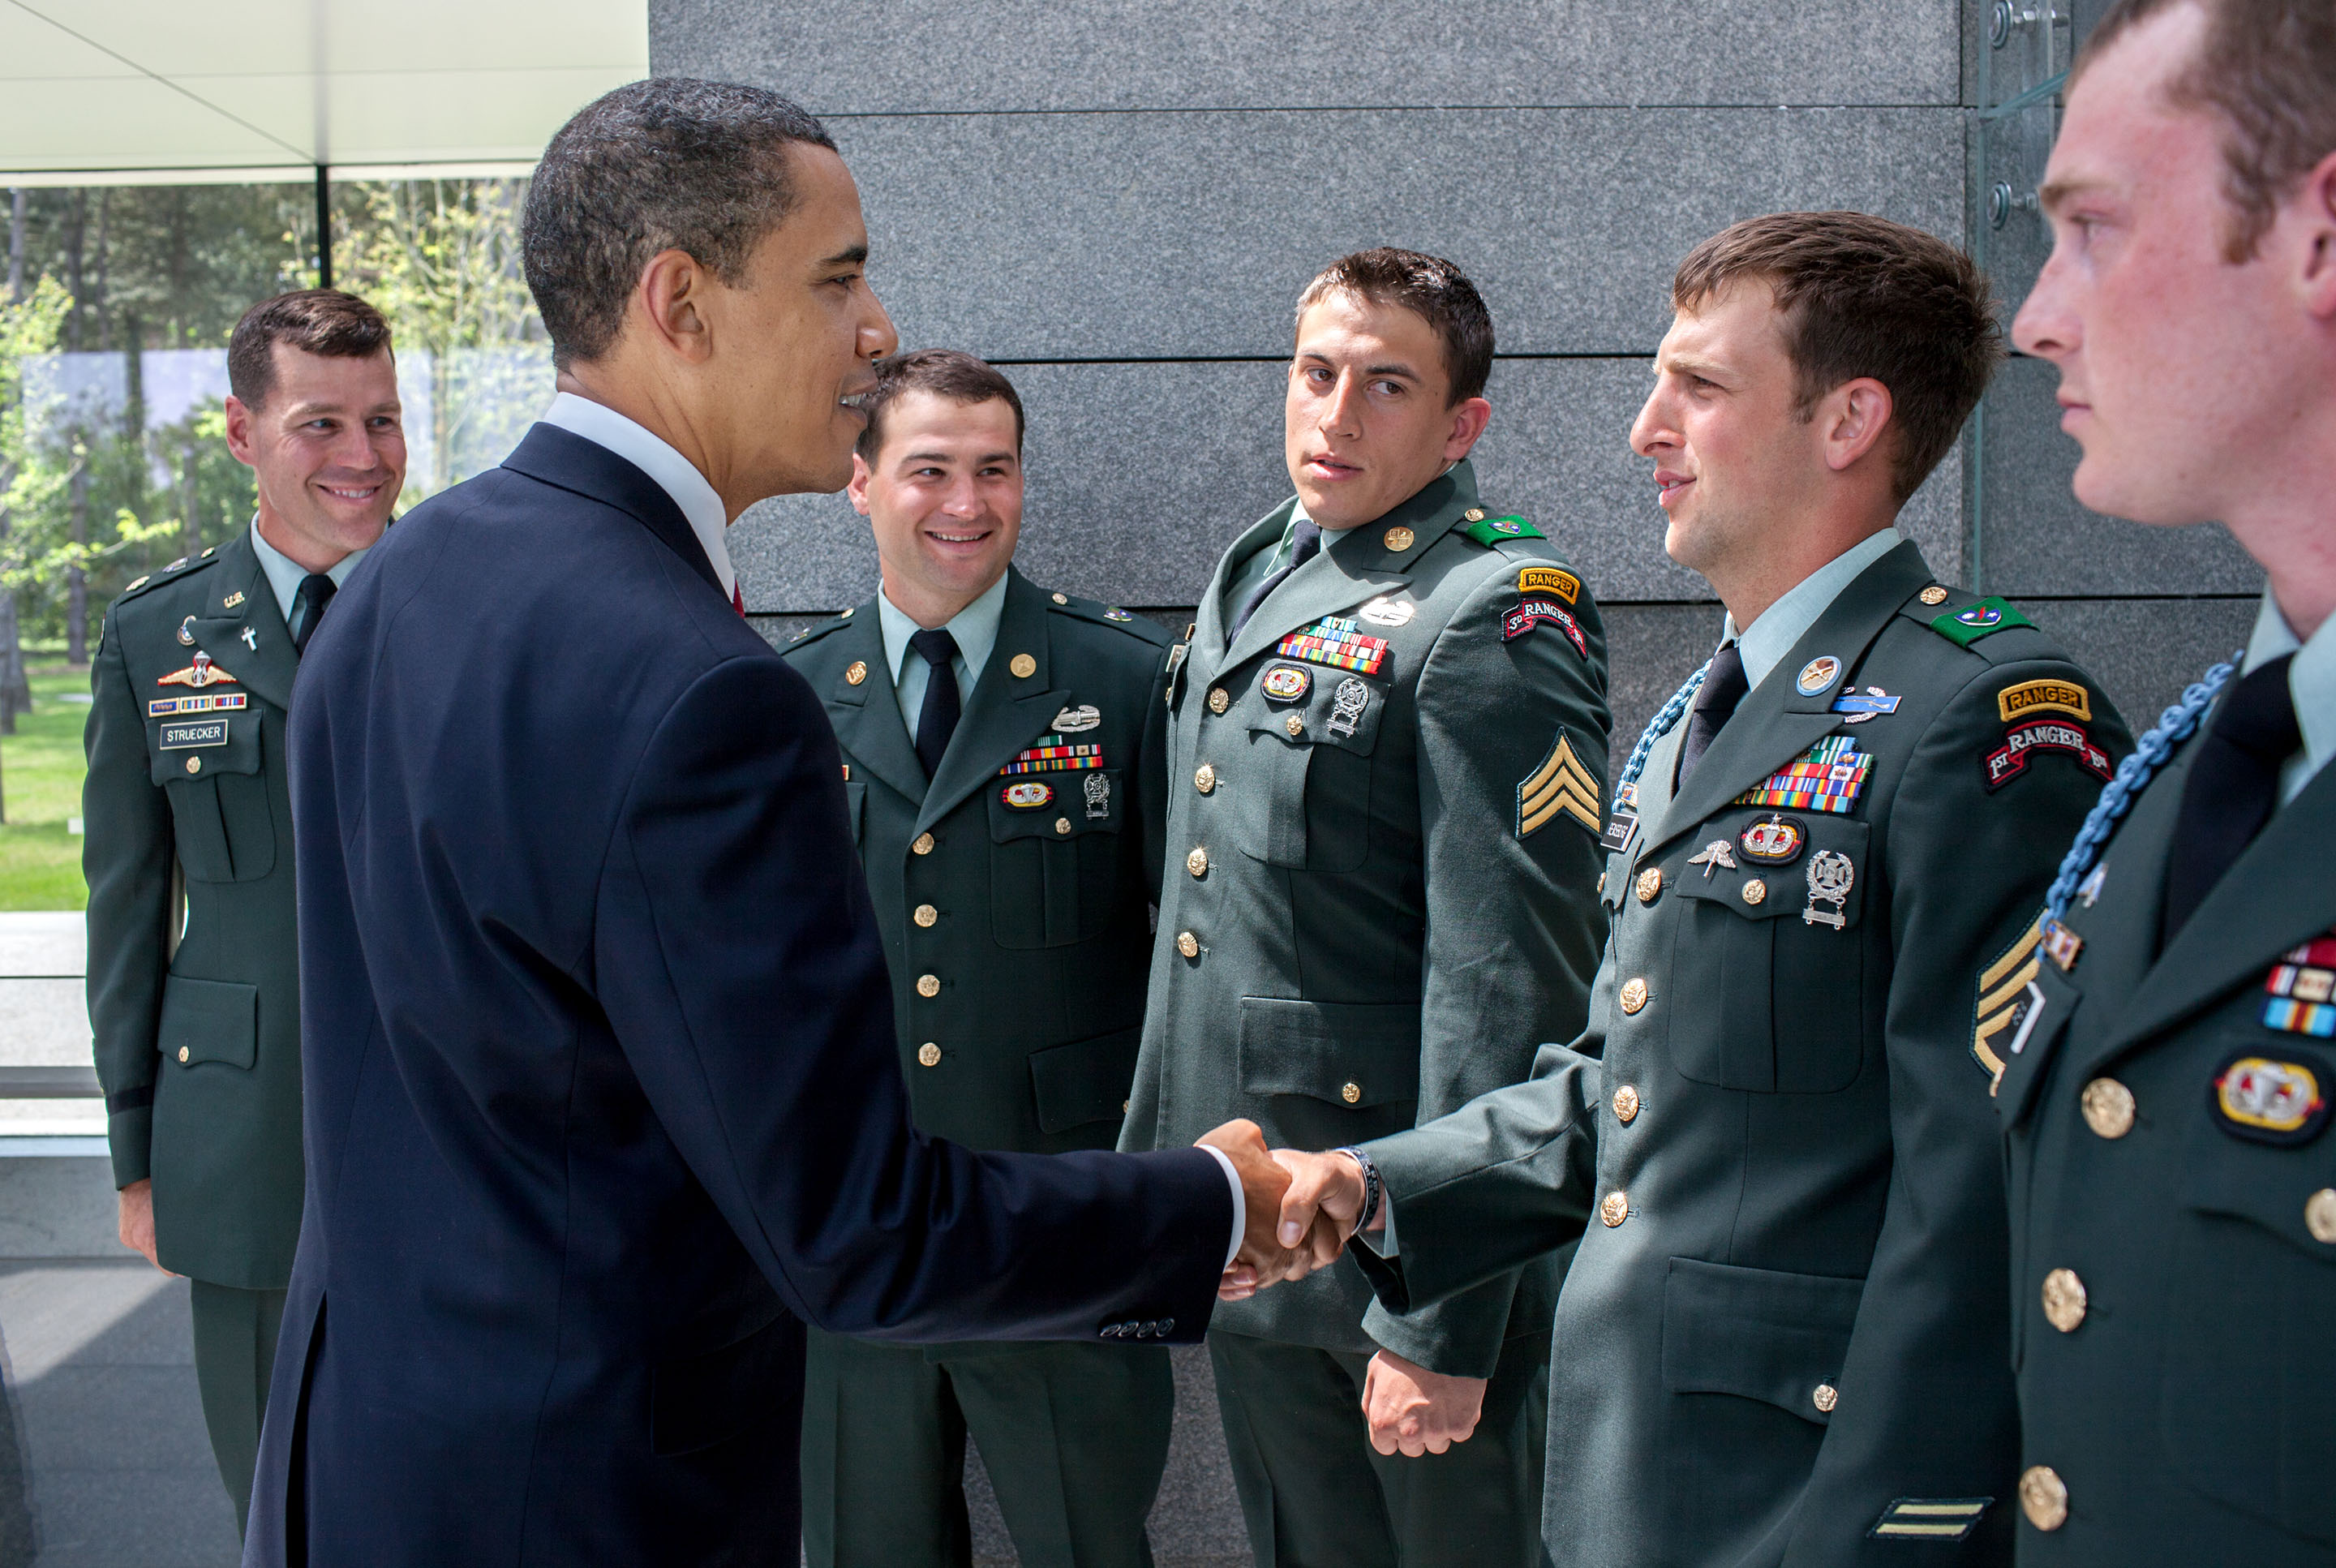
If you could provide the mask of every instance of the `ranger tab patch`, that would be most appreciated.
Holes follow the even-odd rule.
[[[1379,675],[1387,655],[1387,640],[1361,634],[1353,618],[1327,617],[1301,631],[1282,638],[1276,651],[1282,657],[1298,658],[1368,675]]]
[[[1946,1499],[1900,1498],[1892,1502],[1868,1533],[1869,1538],[1953,1541],[1967,1538],[1994,1499],[1990,1497]]]
[[[1550,565],[1524,565],[1518,570],[1516,589],[1521,596],[1552,594],[1569,605],[1577,603],[1580,589],[1579,579],[1567,570]]]
[[[1073,745],[1066,742],[1057,735],[1041,735],[1037,744],[1020,753],[999,771],[999,777],[1040,772],[1058,772],[1098,768],[1103,765],[1100,745],[1095,744]]]
[[[1740,806],[1761,806],[1843,813],[1852,810],[1872,769],[1873,756],[1857,750],[1854,737],[1837,735],[1827,738],[1761,784],[1736,797],[1732,803]]]
[[[2000,598],[1989,597],[1958,610],[1943,613],[1929,622],[1932,629],[1961,647],[1966,648],[1992,633],[2016,627],[2032,626],[2032,622],[2009,602]]]
[[[1459,531],[1479,544],[1489,547],[1504,540],[1541,539],[1545,536],[1535,527],[1519,516],[1508,516],[1498,518],[1482,518],[1471,522],[1464,522]]]
[[[2092,719],[2088,689],[2079,684],[2054,679],[2039,679],[2019,683],[2001,689],[1998,695],[1999,713],[2006,724],[2039,713],[2059,712],[2088,724]]]
[[[1535,770],[1517,786],[1516,835],[1523,840],[1539,830],[1562,813],[1571,816],[1593,835],[1601,834],[1603,819],[1601,785],[1572,750],[1567,735],[1561,726],[1553,746]]]
[[[2336,1037],[2336,935],[2321,937],[2287,951],[2269,973],[2264,986],[2268,998],[2262,1021],[2273,1029],[2325,1038]]]
[[[2057,720],[2035,720],[2008,728],[2000,746],[1983,755],[1984,784],[1991,794],[2024,772],[2032,754],[2041,750],[2071,755],[2080,765],[2106,783],[2114,775],[2107,753],[2092,742],[2082,726]]]

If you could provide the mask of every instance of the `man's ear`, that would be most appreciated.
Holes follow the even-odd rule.
[[[2323,324],[2336,324],[2336,153],[2331,153],[2309,173],[2295,199],[2303,222],[2304,263],[2300,280],[2306,311]]]
[[[1457,462],[1467,457],[1488,426],[1492,411],[1490,403],[1482,396],[1464,400],[1451,411],[1452,421],[1444,454],[1446,463]]]
[[[651,258],[643,268],[628,309],[629,324],[689,363],[703,364],[711,354],[710,332],[702,307],[715,281],[687,251],[669,248]]]
[[[1893,402],[1888,387],[1875,377],[1859,377],[1841,385],[1821,401],[1812,421],[1820,437],[1827,467],[1837,472],[1846,471],[1878,448],[1893,414]]]
[[[868,492],[871,472],[865,458],[856,451],[852,453],[852,475],[846,487],[846,492],[856,511],[864,516],[870,514],[871,509]]]
[[[224,401],[225,428],[226,441],[232,456],[246,466],[255,466],[255,412],[230,393]]]

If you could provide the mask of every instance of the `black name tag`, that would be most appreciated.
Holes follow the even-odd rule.
[[[163,725],[161,728],[161,745],[162,749],[179,749],[225,745],[228,740],[229,720],[221,719]]]

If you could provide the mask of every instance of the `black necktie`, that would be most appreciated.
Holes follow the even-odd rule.
[[[2269,661],[2244,677],[2222,701],[2210,730],[2197,741],[2197,754],[2184,788],[2167,871],[2161,925],[2161,946],[2170,941],[2261,830],[2277,806],[2281,767],[2302,745],[2288,681],[2292,654]]]
[[[1714,655],[1693,704],[1675,778],[1674,794],[1684,791],[1690,774],[1749,690],[1738,647],[1731,641]]]
[[[1258,585],[1238,609],[1227,630],[1228,642],[1233,638],[1274,590],[1299,568],[1318,552],[1320,547],[1320,529],[1311,519],[1299,519],[1295,527],[1294,546],[1290,561]]]
[[[311,573],[304,577],[297,589],[295,606],[298,625],[292,636],[296,653],[304,653],[336,589],[336,583],[323,573]]]
[[[959,648],[947,629],[923,629],[911,635],[912,648],[930,664],[930,671],[915,734],[915,747],[930,781],[935,776],[960,716],[960,695],[951,665]]]

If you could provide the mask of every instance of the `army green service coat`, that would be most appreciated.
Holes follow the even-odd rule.
[[[1160,872],[1165,634],[1151,621],[1099,603],[1039,589],[1012,568],[996,639],[935,779],[928,783],[900,709],[873,599],[807,633],[783,651],[823,698],[843,753],[847,802],[893,981],[902,1066],[919,1128],[976,1148],[1044,1153],[1112,1147],[1118,1136],[1138,1047],[1151,901]],[[1063,751],[1098,746],[1099,768],[1017,764],[1025,751]]]
[[[132,585],[108,608],[92,667],[83,806],[88,907],[88,1001],[117,1186],[151,1177],[158,1255],[163,1268],[215,1284],[279,1290],[288,1282],[304,1196],[294,854],[286,769],[285,723],[298,658],[248,531]],[[206,656],[218,677],[200,687],[164,677],[193,670]]]
[[[1122,1148],[1183,1145],[1230,1117],[1253,1118],[1275,1146],[1332,1148],[1410,1126],[1526,1075],[1540,1042],[1572,1037],[1584,1016],[1605,920],[1595,894],[1609,726],[1602,630],[1595,606],[1551,543],[1528,526],[1485,516],[1465,462],[1379,521],[1345,531],[1290,577],[1227,647],[1219,609],[1228,572],[1286,528],[1294,500],[1248,530],[1219,564],[1172,685],[1168,859],[1134,1102]],[[1490,1377],[1504,1338],[1544,1330],[1558,1274],[1552,1261],[1515,1257],[1506,1273],[1403,1320],[1377,1309],[1360,1275],[1340,1267],[1218,1309],[1213,1326],[1275,1340],[1365,1354],[1380,1346],[1445,1374]],[[1279,650],[1329,617],[1387,644],[1381,667],[1367,674]]]
[[[1669,796],[1685,723],[1655,745],[1636,789],[1637,819],[1603,875],[1613,927],[1583,1037],[1542,1052],[1533,1078],[1443,1121],[1368,1146],[1387,1183],[1396,1257],[1357,1256],[1390,1307],[1432,1301],[1569,1239],[1590,1219],[1560,1300],[1552,1354],[1544,1536],[1554,1562],[1573,1563],[1840,1565],[2006,1560],[2018,1438],[2004,1313],[2001,1180],[1987,1072],[1972,1055],[1969,1025],[1976,969],[2022,929],[2127,735],[2089,680],[2015,611],[1937,588],[1915,547],[1903,543],[1862,572],[1736,711],[1675,801]],[[1866,763],[1846,810],[1738,803],[1813,749],[1845,739]],[[2088,733],[2092,755],[2011,744],[2011,731],[2046,720]],[[2002,627],[1964,646],[1932,625],[1964,612]],[[1883,711],[1836,712],[1849,694]],[[2088,716],[2033,706],[2054,696]]]

